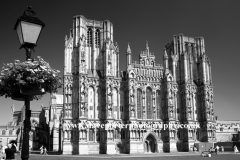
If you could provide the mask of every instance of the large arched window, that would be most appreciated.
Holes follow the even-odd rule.
[[[138,119],[142,119],[142,92],[139,88],[137,91],[137,117]]]
[[[88,117],[92,119],[94,118],[94,89],[91,87],[89,87],[88,92]]]
[[[100,111],[100,99],[99,95],[102,95],[100,93],[100,89],[98,88],[95,95],[96,95],[96,99],[95,110],[95,118],[100,118],[100,115],[98,114],[102,113]]]
[[[90,28],[88,28],[87,35],[87,43],[90,47],[92,44],[92,29]]]
[[[181,114],[180,110],[181,106],[181,101],[182,103],[180,92],[178,92],[177,95],[177,115],[176,119],[180,121],[181,119]]]
[[[118,109],[117,105],[118,107],[117,102],[117,90],[115,89],[113,89],[113,104],[114,112],[114,116],[117,120],[119,118],[118,115]]]
[[[152,110],[152,91],[150,87],[147,87],[146,94],[146,100],[147,114],[147,119],[152,119],[152,113],[153,115]]]
[[[121,118],[124,118],[124,113],[125,99],[124,90],[121,89],[120,94],[120,106]]]
[[[97,48],[100,46],[100,32],[98,28],[95,32],[95,44]]]
[[[157,90],[156,93],[156,101],[157,115],[157,119],[161,119],[162,118],[161,115],[161,111],[162,113],[161,108],[161,97],[162,99],[160,90]]]

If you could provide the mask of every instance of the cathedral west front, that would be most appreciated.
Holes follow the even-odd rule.
[[[126,44],[126,71],[120,71],[119,66],[119,45],[113,41],[113,25],[109,20],[101,21],[87,19],[83,16],[75,16],[73,19],[73,27],[70,31],[70,35],[65,37],[64,66],[63,111],[61,119],[61,123],[68,123],[84,125],[86,122],[90,124],[102,124],[110,126],[114,124],[135,124],[134,127],[76,127],[69,130],[65,130],[56,137],[61,145],[63,154],[110,154],[133,153],[153,153],[177,151],[188,151],[190,147],[199,142],[216,142],[216,128],[210,126],[215,123],[213,97],[213,89],[211,67],[210,60],[205,52],[205,45],[203,37],[187,37],[182,34],[174,35],[172,41],[168,43],[164,46],[163,61],[163,65],[159,64],[155,61],[155,56],[151,51],[148,42],[142,46],[138,61],[133,61],[130,44]],[[150,128],[145,126],[155,124],[155,128]],[[183,127],[193,125],[199,127]],[[168,127],[170,126],[184,126],[182,127]]]

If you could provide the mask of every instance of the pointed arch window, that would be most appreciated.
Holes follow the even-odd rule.
[[[120,94],[120,106],[121,118],[124,118],[124,113],[125,109],[124,111],[125,103],[125,99],[124,90],[121,89]]]
[[[91,46],[92,44],[92,29],[90,28],[88,28],[87,35],[87,42],[88,46]]]
[[[89,141],[94,141],[94,130],[93,129],[89,129]]]
[[[137,92],[137,117],[138,119],[142,119],[142,93],[141,89],[138,89]]]
[[[95,32],[95,42],[96,48],[99,48],[100,44],[100,30],[98,28]]]
[[[114,112],[114,116],[117,120],[119,118],[118,115],[118,105],[117,101],[118,103],[117,94],[117,90],[115,87],[113,90],[113,106]]]
[[[156,101],[157,115],[157,119],[161,119],[161,94],[160,90],[157,90],[156,95]]]
[[[152,113],[153,115],[152,110],[152,91],[150,87],[148,87],[146,91],[146,103],[147,107],[146,105],[147,109],[147,119],[152,119]]]
[[[88,92],[88,118],[92,118],[90,119],[94,118],[94,99],[95,95],[94,97],[94,91],[93,87],[89,87]]]

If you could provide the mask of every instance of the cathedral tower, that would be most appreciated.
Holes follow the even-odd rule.
[[[214,122],[213,105],[213,89],[211,77],[211,73],[210,62],[205,53],[204,39],[202,37],[198,38],[193,38],[185,36],[181,34],[174,36],[173,41],[165,46],[167,50],[168,56],[172,56],[169,60],[169,67],[172,73],[175,78],[178,85],[178,116],[178,120],[183,124],[198,125],[201,127],[197,129],[185,129],[179,130],[179,138],[181,145],[182,150],[188,150],[190,144],[192,144],[195,139],[202,142],[213,141],[215,140],[215,130],[208,127]]]

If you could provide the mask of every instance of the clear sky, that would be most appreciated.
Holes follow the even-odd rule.
[[[37,13],[37,17],[46,24],[39,39],[38,44],[32,57],[40,56],[49,63],[54,68],[60,70],[63,75],[64,57],[64,43],[65,35],[69,35],[69,31],[73,26],[72,18],[76,15],[84,15],[87,19],[98,20],[100,21],[108,19],[113,23],[114,29],[114,41],[117,42],[120,48],[120,70],[126,70],[126,54],[127,44],[129,41],[133,56],[133,60],[138,60],[139,52],[145,49],[145,41],[148,40],[150,51],[155,54],[157,63],[163,64],[162,59],[163,55],[164,45],[172,40],[173,35],[182,33],[187,36],[193,37],[197,37],[201,36],[205,38],[206,53],[211,60],[213,78],[215,115],[219,116],[219,120],[240,120],[240,98],[239,94],[240,88],[239,60],[240,56],[240,0],[232,0],[70,0],[66,1],[54,0],[2,0],[0,4],[0,69],[3,63],[14,62],[15,58],[21,61],[25,60],[25,49],[19,50],[20,45],[16,33],[13,29],[18,17],[22,15],[28,5],[31,5],[33,10]],[[0,124],[3,125],[12,120],[11,108],[12,102],[16,110],[20,110],[24,102],[14,101],[9,98],[0,97]],[[31,101],[31,110],[40,110],[42,104],[48,107],[50,97],[47,93],[40,101]],[[58,93],[63,93],[61,89]]]

